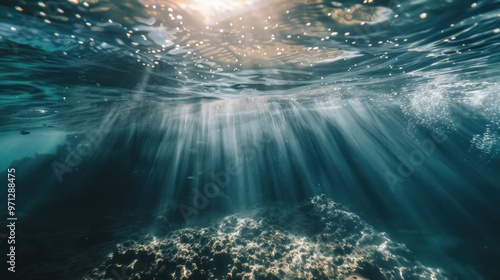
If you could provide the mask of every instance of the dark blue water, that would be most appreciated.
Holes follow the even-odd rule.
[[[3,279],[498,279],[500,255],[500,100],[499,96],[500,58],[500,1],[346,1],[338,2],[295,0],[181,1],[23,1],[5,0],[0,3],[0,164],[3,178],[8,178],[6,170],[15,167],[16,273],[9,271],[9,232],[4,225],[0,233]],[[1,192],[3,223],[9,223],[7,179]]]

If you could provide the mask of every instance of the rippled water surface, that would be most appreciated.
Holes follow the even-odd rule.
[[[500,1],[368,0],[360,1],[284,0],[185,1],[139,0],[59,0],[47,1],[3,0],[0,4],[0,169],[16,168],[16,273],[6,270],[10,265],[2,261],[2,279],[499,279],[497,264],[500,260],[500,97]],[[3,260],[9,233],[4,226],[0,234]],[[2,219],[12,215],[3,206]],[[7,202],[7,190],[1,191],[0,198]]]

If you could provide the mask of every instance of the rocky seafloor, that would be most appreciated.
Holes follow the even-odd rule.
[[[388,235],[377,231],[358,216],[324,196],[317,196],[296,206],[286,207],[269,206],[224,217],[208,225],[187,227],[170,231],[161,236],[148,234],[138,239],[118,243],[103,263],[82,278],[86,279],[281,279],[447,279],[446,273],[439,269],[426,267],[420,263],[404,245],[390,240]]]

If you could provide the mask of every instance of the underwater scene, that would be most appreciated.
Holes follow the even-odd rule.
[[[343,280],[414,279],[500,279],[500,1],[494,0],[204,0],[0,0],[0,222],[0,279],[40,280],[67,279],[157,280],[168,279],[335,279]]]

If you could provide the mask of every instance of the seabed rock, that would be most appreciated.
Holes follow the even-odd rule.
[[[448,279],[442,270],[426,267],[418,262],[404,245],[390,240],[387,234],[378,232],[355,214],[324,196],[317,196],[294,207],[266,207],[250,213],[239,213],[228,216],[205,227],[192,227],[175,230],[162,237],[151,237],[141,242],[126,242],[117,244],[115,250],[103,264],[100,269],[94,271],[87,279],[109,279],[111,271],[125,268],[130,279],[340,279],[344,280],[381,279]]]

